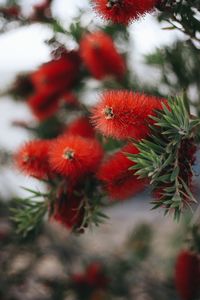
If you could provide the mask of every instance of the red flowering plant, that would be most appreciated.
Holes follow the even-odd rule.
[[[51,1],[44,1],[33,7],[33,15],[23,19],[24,24],[35,22],[46,22],[54,31],[53,36],[48,42],[51,52],[51,59],[16,82],[13,91],[26,97],[27,104],[35,118],[35,124],[22,125],[36,135],[36,139],[25,144],[17,152],[15,156],[16,166],[25,174],[46,183],[47,192],[43,193],[32,191],[29,199],[18,201],[18,205],[14,210],[13,218],[18,226],[18,231],[25,236],[39,225],[47,214],[50,221],[56,221],[73,231],[82,232],[93,223],[98,225],[106,218],[103,208],[118,200],[130,198],[150,184],[155,196],[155,207],[163,207],[166,212],[173,211],[178,219],[184,207],[196,201],[191,192],[192,179],[198,133],[199,119],[190,113],[182,96],[168,100],[166,96],[154,91],[151,96],[147,88],[143,92],[137,84],[137,79],[133,80],[128,67],[127,53],[123,54],[119,51],[117,40],[127,42],[128,31],[125,25],[157,8],[164,11],[163,1],[117,0],[91,0],[94,10],[100,13],[104,19],[117,23],[117,25],[106,25],[101,29],[94,25],[91,31],[83,27],[80,21],[66,29],[53,17]],[[90,84],[95,81],[101,91],[97,105],[87,105],[86,97]],[[63,42],[67,37],[73,40],[73,49]],[[90,89],[90,95],[95,90]]]
[[[163,103],[163,110],[157,112],[157,116],[150,116],[155,123],[151,127],[152,132],[149,136],[138,143],[136,143],[139,153],[135,155],[130,153],[128,156],[135,164],[129,169],[137,170],[135,174],[139,176],[140,180],[144,178],[149,179],[151,187],[156,199],[153,203],[155,208],[164,207],[165,213],[174,212],[175,219],[179,219],[182,211],[185,207],[197,202],[191,192],[192,182],[192,177],[194,173],[192,168],[195,161],[196,145],[198,141],[198,136],[197,129],[199,125],[199,118],[191,116],[188,107],[184,101],[183,97],[168,100],[167,106]]]
[[[140,191],[150,182],[156,198],[154,208],[162,206],[166,212],[174,211],[175,218],[179,218],[184,207],[191,204],[195,200],[191,193],[192,167],[196,148],[195,143],[195,131],[200,122],[198,118],[190,117],[182,98],[168,100],[149,97],[143,94],[136,94],[124,91],[106,92],[97,104],[92,110],[92,119],[97,128],[103,128],[102,132],[118,138],[123,136],[123,143],[127,144],[115,153],[107,155],[102,164],[104,142],[100,143],[95,136],[95,132],[86,117],[73,121],[65,133],[50,141],[39,141],[31,142],[20,149],[16,157],[18,167],[27,174],[41,179],[46,178],[49,188],[49,193],[47,197],[47,203],[50,219],[56,221],[73,230],[81,232],[92,223],[98,224],[106,216],[102,213],[103,195],[101,191],[105,190],[112,199],[125,199]],[[20,223],[20,215],[17,211],[14,220]],[[115,101],[109,101],[110,94],[113,98],[116,94]],[[82,124],[87,125],[83,128]]]

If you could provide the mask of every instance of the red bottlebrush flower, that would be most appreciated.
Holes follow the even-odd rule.
[[[138,153],[138,149],[131,144],[129,144],[121,149],[121,150],[113,155],[104,162],[101,166],[97,174],[98,179],[102,181],[105,185],[105,187],[110,197],[114,199],[122,200],[132,196],[143,189],[145,188],[146,181],[137,179],[133,171],[128,170],[132,165],[133,167],[133,162],[127,158],[125,152],[129,153],[136,154]]]
[[[39,69],[33,73],[32,72],[31,78],[32,82],[36,89],[40,89],[44,87],[54,86],[56,90],[62,93],[67,90],[71,88],[73,85],[78,76],[80,63],[80,59],[78,53],[75,51],[68,52],[66,51],[59,59],[55,60],[53,60],[47,63],[42,65]]]
[[[38,91],[35,95],[31,96],[28,100],[28,105],[35,116],[41,121],[50,117],[54,114],[55,114],[59,107],[60,94],[58,93],[57,89],[55,89],[53,85],[52,87],[46,87]]]
[[[48,156],[49,148],[51,142],[46,140],[34,140],[29,142],[28,142],[20,148],[18,152],[16,153],[15,158],[16,165],[21,171],[30,176],[36,177],[36,178],[40,179],[45,178],[49,176],[51,172],[50,171],[48,160]]]
[[[63,193],[60,194],[54,205],[54,211],[52,217],[52,219],[65,226],[70,229],[74,228],[78,228],[80,227],[83,220],[84,214],[84,209],[81,205],[82,197],[75,195],[71,192],[67,194]]]
[[[88,139],[78,136],[64,135],[55,140],[52,144],[50,151],[50,164],[52,168],[56,172],[61,175],[66,176],[74,180],[79,178],[88,173],[95,172],[100,162],[103,155],[103,151],[100,144],[96,140],[92,139]]]
[[[95,10],[106,20],[110,20],[115,23],[119,23],[127,25],[127,24],[136,19],[147,13],[151,12],[155,7],[156,3],[157,5],[158,0],[92,0],[93,5]]]
[[[124,76],[125,72],[125,63],[123,57],[118,53],[112,40],[110,36],[103,32],[99,32],[91,33],[83,37],[80,44],[80,53],[83,60],[85,64],[93,76],[98,79],[103,79],[104,77],[112,75],[118,79],[120,79]]]
[[[78,274],[74,274],[71,279],[73,283],[74,283],[79,286],[83,287],[83,286],[94,289],[104,289],[107,287],[108,283],[108,279],[104,274],[103,268],[101,264],[97,262],[92,262],[87,268],[84,273]]]
[[[76,119],[68,125],[66,132],[68,134],[74,135],[78,135],[87,138],[93,138],[95,137],[95,133],[94,129],[90,123],[88,118],[86,117],[81,117],[77,119]]]
[[[104,93],[101,97],[101,101],[93,109],[93,114],[92,118],[94,123],[101,133],[107,136],[111,136],[118,139],[126,139],[131,137],[136,139],[140,139],[144,138],[148,135],[149,131],[148,125],[153,123],[152,119],[147,116],[151,115],[155,115],[154,110],[158,109],[162,109],[162,101],[168,101],[163,99],[161,100],[153,96],[149,96],[144,94],[135,93],[127,91],[109,91]]]
[[[190,251],[184,250],[178,255],[176,263],[175,272],[175,284],[178,292],[182,300],[192,300],[196,299],[196,298],[200,292],[200,260],[198,256]]]

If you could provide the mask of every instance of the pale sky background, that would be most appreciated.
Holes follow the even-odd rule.
[[[35,24],[29,27],[12,30],[7,33],[0,35],[0,92],[4,89],[5,85],[9,83],[12,78],[20,71],[31,70],[48,60],[48,49],[43,40],[50,38],[51,34],[50,30],[40,25]],[[142,78],[148,80],[148,78],[156,78],[156,74],[149,75],[149,70],[142,65],[142,58],[144,54],[151,53],[157,47],[173,43],[178,38],[183,38],[179,32],[175,31],[163,31],[160,26],[156,21],[154,15],[147,15],[147,16],[131,25],[129,29],[132,40],[134,44],[134,51],[130,53],[135,68]],[[11,122],[18,119],[27,120],[31,119],[31,115],[27,107],[19,103],[15,103],[7,97],[0,98],[0,147],[6,147],[7,149],[14,150],[25,141],[28,137],[26,132],[20,129],[11,126]],[[69,24],[76,15],[79,8],[87,8],[89,17],[83,21],[87,24],[92,20],[102,23],[101,19],[96,16],[89,5],[88,0],[56,0],[53,6],[53,13],[61,19],[64,24]],[[12,176],[6,169],[0,177],[0,192],[5,193],[2,188],[6,182],[19,192],[18,188],[19,184],[27,186],[31,182],[30,179],[22,177],[17,173],[12,171]],[[20,0],[24,5],[24,13],[30,12],[30,4],[41,1],[27,0]],[[1,5],[4,1],[0,0]],[[16,175],[18,178],[16,184]]]

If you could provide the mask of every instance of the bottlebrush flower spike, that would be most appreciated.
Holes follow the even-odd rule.
[[[53,86],[48,86],[50,87],[45,87],[42,89],[38,91],[28,99],[28,105],[30,108],[32,112],[36,117],[38,119],[41,121],[46,119],[50,117],[54,114],[55,114],[59,107],[60,95],[57,90],[57,86],[56,88]]]
[[[111,136],[117,139],[126,139],[131,137],[137,139],[141,139],[146,137],[149,133],[149,129],[148,125],[153,123],[152,119],[149,118],[149,115],[155,115],[154,110],[162,109],[162,101],[166,101],[166,100],[157,98],[153,96],[149,96],[144,94],[135,93],[128,91],[108,91],[101,95],[100,102],[93,108],[92,113],[92,118],[93,122],[96,126],[99,131],[106,136]]]
[[[14,158],[15,158],[16,165],[21,171],[30,176],[37,177],[35,178],[41,179],[46,178],[51,174],[48,161],[48,157],[49,147],[51,142],[50,141],[42,140],[34,140],[29,142],[28,142],[19,149]]]
[[[103,155],[103,151],[100,144],[96,140],[92,139],[88,139],[78,136],[64,135],[55,140],[52,144],[50,151],[50,164],[53,170],[59,174],[70,178],[76,180],[80,178],[84,175],[93,172],[95,172],[101,160]]]
[[[110,36],[100,30],[99,32],[90,33],[84,36],[80,43],[80,54],[86,66],[93,76],[98,79],[102,79],[110,75],[115,77],[119,80],[123,78],[126,69],[124,60],[122,56],[118,53],[116,48]]]
[[[175,270],[175,284],[178,292],[182,300],[194,300],[199,295],[200,291],[200,260],[198,256],[190,251],[185,250],[181,252],[180,253],[177,258]]]
[[[93,138],[95,137],[95,133],[94,129],[89,121],[90,120],[86,117],[81,117],[77,119],[76,119],[68,125],[66,132],[68,134],[74,135],[78,135],[87,138]]]
[[[157,5],[158,0],[92,0],[93,5],[95,10],[106,20],[110,20],[115,23],[119,23],[127,25],[127,24],[136,19],[147,13],[151,12],[155,7],[156,3]]]
[[[38,70],[33,73],[32,72],[31,79],[33,84],[38,91],[39,88],[39,90],[44,87],[48,87],[53,85],[59,92],[63,92],[72,87],[79,74],[80,60],[78,53],[75,51],[67,52],[67,49],[58,60],[55,59],[49,62],[42,65]]]
[[[110,197],[114,199],[122,200],[132,196],[143,189],[144,189],[147,180],[139,180],[135,175],[134,177],[134,172],[128,169],[132,166],[132,162],[127,158],[125,152],[134,154],[138,153],[138,149],[131,144],[129,144],[121,149],[121,150],[113,155],[104,162],[101,166],[97,174],[98,179],[102,181],[105,185],[106,190],[107,190]]]
[[[63,193],[65,192],[61,193],[60,194],[54,205],[54,211],[52,216],[52,220],[54,220],[63,225],[69,229],[75,229],[80,227],[82,223],[84,215],[84,210],[83,206],[81,206],[82,197],[80,196],[74,195],[72,192],[68,193]]]

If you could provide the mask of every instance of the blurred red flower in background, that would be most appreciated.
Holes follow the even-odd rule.
[[[76,274],[72,275],[71,280],[77,287],[88,286],[86,287],[96,289],[98,288],[105,289],[107,286],[109,281],[105,274],[104,273],[103,266],[98,262],[93,262],[87,267],[84,273]]]
[[[49,87],[45,87],[37,92],[28,99],[28,104],[33,114],[41,121],[50,117],[57,112],[58,108],[59,108],[60,94],[54,87],[55,86],[51,86]]]
[[[122,56],[118,52],[110,36],[102,31],[98,32],[90,33],[83,37],[80,43],[80,54],[86,66],[93,76],[98,79],[102,79],[108,76],[113,76],[120,80],[125,74],[126,67],[125,66],[125,62]]]
[[[54,206],[54,210],[52,216],[51,215],[52,220],[54,220],[63,225],[69,229],[71,229],[74,227],[80,227],[83,220],[84,214],[84,208],[81,204],[82,198],[84,196],[78,196],[73,194],[73,191],[67,192],[68,193],[61,192],[57,199],[56,200]]]
[[[69,134],[74,135],[78,135],[87,138],[94,138],[95,136],[95,131],[89,120],[89,118],[83,116],[76,119],[69,124],[66,130],[66,133]]]
[[[39,69],[31,74],[31,79],[34,86],[36,90],[40,90],[41,88],[54,86],[55,90],[59,91],[61,93],[70,89],[71,89],[77,78],[79,74],[80,60],[79,55],[77,51],[73,51],[69,52],[65,51],[59,59],[51,61],[42,65]]]
[[[133,166],[133,162],[127,158],[125,153],[138,154],[138,149],[131,144],[125,146],[119,151],[110,157],[104,162],[102,164],[97,174],[98,179],[103,182],[108,193],[111,198],[121,200],[125,199],[132,196],[136,193],[144,189],[146,182],[145,180],[140,180],[134,175],[134,171],[127,170]]]
[[[37,71],[33,72],[30,76],[31,81],[35,90],[32,96],[28,99],[28,103],[34,115],[40,120],[42,120],[52,116],[58,110],[59,104],[63,102],[63,97],[65,97],[67,92],[69,93],[79,75],[80,59],[77,51],[66,52],[68,51],[62,53],[62,55],[59,59],[51,61],[47,63],[42,65]]]
[[[194,300],[199,295],[200,291],[200,260],[197,254],[193,253],[192,252],[187,250],[182,250],[179,254],[177,258],[175,269],[175,284],[178,292],[182,300]]]
[[[15,155],[15,161],[17,166],[21,171],[30,176],[37,177],[35,178],[41,179],[46,178],[51,174],[48,161],[48,157],[49,147],[51,142],[47,140],[35,140],[28,142],[21,147]]]

